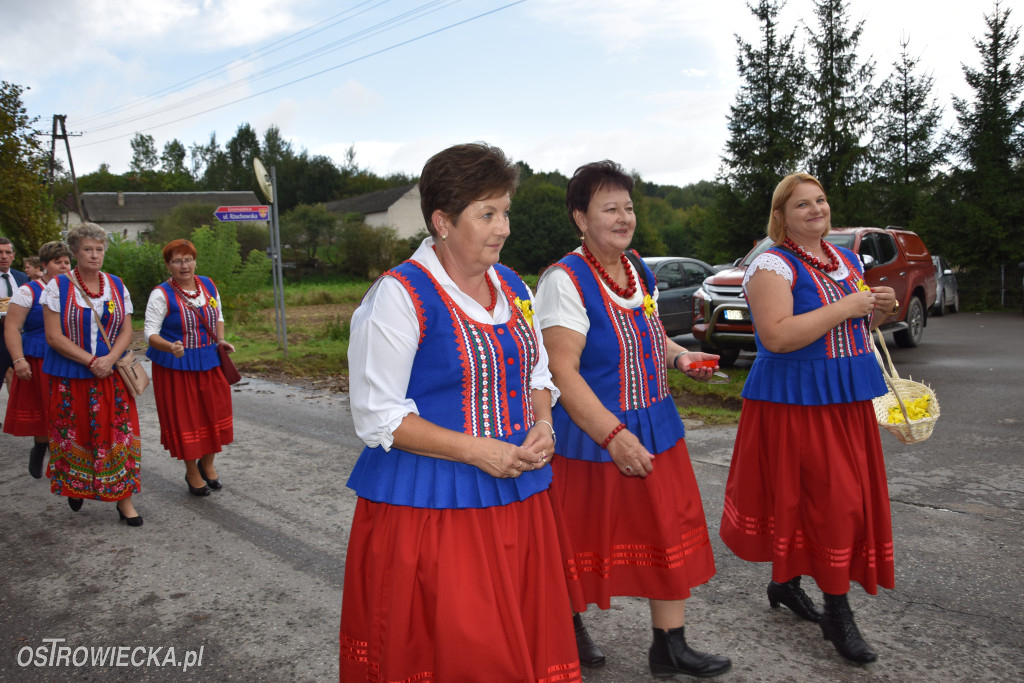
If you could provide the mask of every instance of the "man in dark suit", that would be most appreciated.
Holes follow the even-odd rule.
[[[15,255],[13,244],[8,238],[0,236],[0,298],[10,298],[20,286],[28,282],[28,276],[23,272],[11,268]],[[6,317],[0,317],[0,380],[6,380],[8,370],[12,368],[12,360],[7,349],[4,337],[4,324]]]

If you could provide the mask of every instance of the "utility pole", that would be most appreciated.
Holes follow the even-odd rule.
[[[72,177],[74,197],[80,219],[83,223],[87,220],[78,186],[69,141],[69,136],[66,130],[66,115],[55,115],[53,117],[53,129],[51,139],[51,149],[49,171],[49,183],[52,188],[54,181],[56,161],[55,156],[56,142],[59,138],[64,141],[68,158],[70,172]],[[60,133],[57,132],[60,127]]]

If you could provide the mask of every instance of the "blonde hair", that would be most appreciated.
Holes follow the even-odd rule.
[[[772,203],[767,230],[768,237],[777,245],[782,243],[787,237],[784,220],[782,216],[786,202],[790,199],[797,186],[802,183],[808,182],[815,183],[823,193],[827,194],[817,178],[807,173],[793,173],[783,178],[775,188],[772,199]],[[827,235],[831,228],[830,220],[823,235]]]

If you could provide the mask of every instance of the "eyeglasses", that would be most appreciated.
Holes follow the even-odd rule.
[[[179,267],[184,266],[190,266],[195,263],[195,259],[191,258],[186,258],[182,259],[176,259],[169,261],[170,265]]]

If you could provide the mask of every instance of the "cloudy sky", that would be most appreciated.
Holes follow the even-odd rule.
[[[159,148],[175,137],[187,145],[207,141],[213,132],[222,146],[245,121],[261,134],[274,123],[295,147],[343,161],[346,148],[354,144],[357,164],[381,174],[396,171],[417,174],[429,155],[456,142],[486,140],[537,170],[570,172],[581,163],[609,157],[655,182],[681,185],[715,177],[727,136],[726,117],[737,92],[736,35],[757,44],[758,26],[743,0],[378,0],[341,2],[325,0],[0,0],[0,78],[31,88],[23,97],[39,128],[50,131],[53,114],[66,114],[77,173],[89,173],[105,161],[116,174],[127,170],[131,155],[129,140],[136,131],[153,135]],[[935,78],[935,95],[953,125],[951,95],[968,96],[961,65],[978,66],[981,60],[973,42],[985,36],[984,14],[994,11],[989,0],[850,0],[850,18],[865,23],[860,54],[876,61],[876,83],[889,73],[905,36],[924,70]],[[812,0],[790,0],[781,13],[782,26],[797,30],[800,44],[814,20]],[[1014,26],[1024,22],[1024,0],[1002,0]]]

